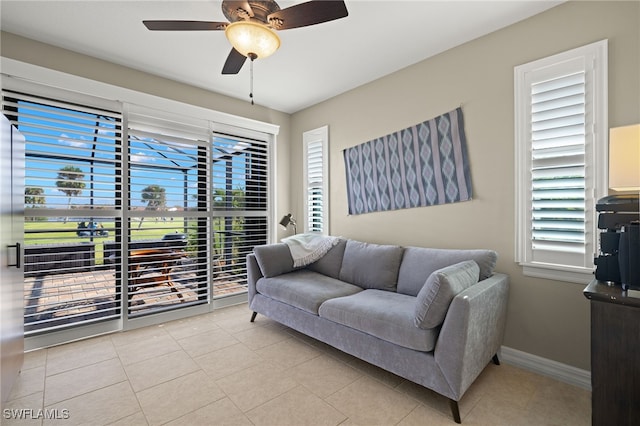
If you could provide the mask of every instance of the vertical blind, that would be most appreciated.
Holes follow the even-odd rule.
[[[534,249],[548,249],[567,252],[584,253],[585,249],[586,195],[585,140],[586,132],[585,100],[586,92],[584,71],[533,84],[531,88],[531,165],[532,187],[531,197],[532,213],[532,243]]]
[[[105,263],[104,242],[115,237],[115,224],[118,220],[122,197],[120,177],[122,164],[121,151],[121,114],[118,112],[5,90],[2,94],[2,110],[25,137],[25,245],[24,260],[25,282],[25,335],[45,329],[53,329],[76,323],[117,317],[120,313],[118,302],[121,295],[120,287],[114,283],[113,274],[102,273]],[[88,284],[78,278],[80,273],[93,270],[98,271]]]

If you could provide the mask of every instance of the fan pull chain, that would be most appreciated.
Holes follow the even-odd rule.
[[[250,91],[251,105],[254,105],[253,92],[253,60],[252,58],[250,65]]]
[[[253,69],[254,61],[257,57],[258,56],[252,53],[249,53],[248,56],[251,60],[250,65],[250,93],[251,105],[254,105],[253,92],[253,79],[254,81],[253,73]]]

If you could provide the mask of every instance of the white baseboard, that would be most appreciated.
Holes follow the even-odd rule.
[[[584,370],[555,361],[511,348],[503,346],[501,348],[500,360],[508,364],[534,372],[591,391],[591,375],[590,371]]]

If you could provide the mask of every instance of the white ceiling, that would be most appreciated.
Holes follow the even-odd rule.
[[[564,1],[434,1],[346,0],[349,17],[313,26],[281,31],[281,47],[273,56],[254,62],[254,94],[256,103],[284,112],[292,113],[354,88],[557,5]],[[227,95],[249,100],[249,60],[238,75],[221,75],[221,69],[231,48],[222,31],[192,32],[151,32],[142,25],[142,19],[168,19],[226,21],[221,11],[221,0],[177,1],[126,0],[122,1],[61,1],[1,0],[0,9],[2,30]],[[282,0],[277,3],[283,8],[302,2]]]

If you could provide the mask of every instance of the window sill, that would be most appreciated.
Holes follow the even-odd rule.
[[[594,278],[594,271],[586,268],[582,269],[576,268],[563,268],[558,266],[535,264],[521,264],[523,273],[526,276],[574,283],[586,285]]]

